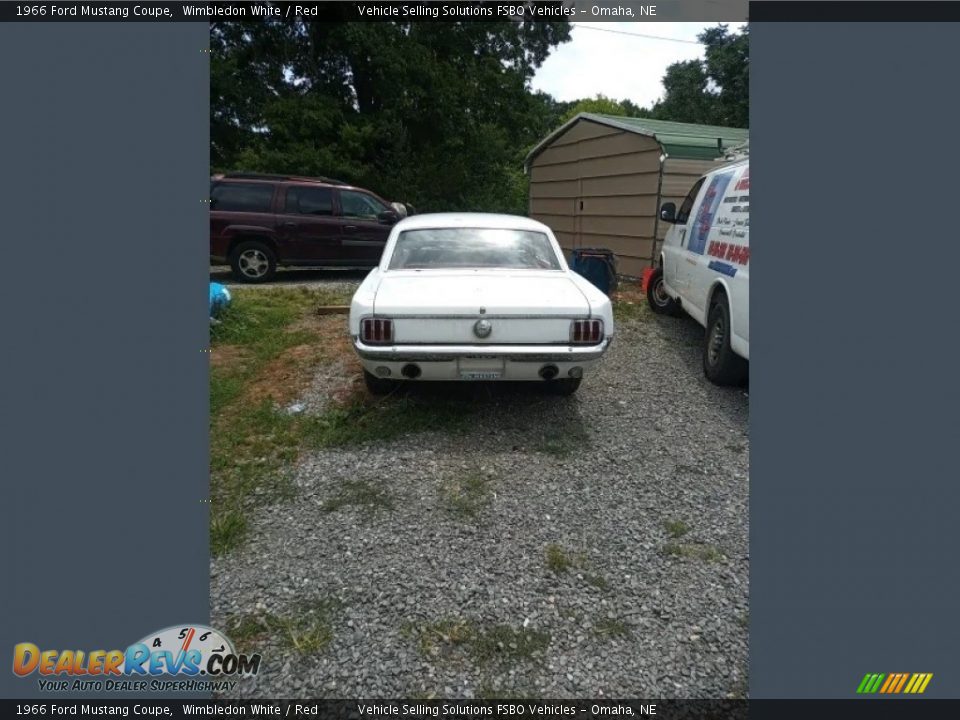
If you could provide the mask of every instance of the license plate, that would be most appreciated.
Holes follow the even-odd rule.
[[[480,381],[489,380],[496,380],[500,378],[502,373],[500,372],[469,372],[461,371],[460,374],[461,379],[466,380]]]
[[[491,357],[469,357],[460,359],[458,365],[459,372],[461,379],[468,380],[494,380],[499,379],[502,375],[504,367],[504,363],[503,358]]]

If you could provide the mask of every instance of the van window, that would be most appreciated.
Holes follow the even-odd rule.
[[[676,224],[685,224],[688,220],[698,193],[704,182],[705,178],[700,178],[693,186],[681,205],[676,215]]]

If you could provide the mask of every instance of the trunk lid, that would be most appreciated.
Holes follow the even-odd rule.
[[[587,317],[590,309],[587,299],[566,273],[547,271],[394,271],[386,273],[377,290],[374,306],[375,314],[394,318],[395,343],[476,344],[560,344],[569,342],[570,322],[573,318]],[[493,328],[485,339],[474,332],[474,325],[482,318],[487,319]]]

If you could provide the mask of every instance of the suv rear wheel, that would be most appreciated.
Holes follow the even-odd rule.
[[[719,385],[739,385],[745,380],[747,372],[747,362],[733,352],[730,345],[730,317],[728,300],[725,294],[720,293],[711,306],[706,327],[703,355],[704,373],[709,380]]]
[[[230,263],[234,278],[244,283],[262,283],[272,278],[276,270],[276,256],[272,249],[264,242],[255,240],[240,242],[234,249],[230,257]]]

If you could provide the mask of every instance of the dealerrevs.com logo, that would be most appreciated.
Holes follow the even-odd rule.
[[[237,685],[236,678],[257,675],[262,657],[258,654],[246,655],[237,653],[231,640],[215,629],[199,625],[171,626],[150,635],[122,650],[72,650],[42,649],[33,643],[23,642],[14,646],[13,673],[21,678],[37,675],[40,691],[229,691]]]

